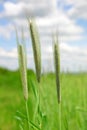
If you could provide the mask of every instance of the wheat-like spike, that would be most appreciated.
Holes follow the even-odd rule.
[[[19,44],[18,48],[19,60],[19,66],[21,75],[21,79],[23,88],[23,92],[25,100],[28,100],[28,91],[27,78],[27,74],[26,61],[24,50],[24,49],[23,45]]]
[[[40,42],[38,33],[36,25],[34,21],[32,20],[30,20],[29,23],[29,27],[32,41],[33,52],[34,56],[35,65],[36,73],[37,81],[40,82],[41,74],[41,52],[40,48],[41,50],[40,46]]]
[[[16,33],[16,37],[18,52],[19,66],[21,77],[22,84],[23,88],[23,92],[25,100],[28,100],[28,91],[27,78],[27,70],[26,57],[25,51],[24,44],[20,45],[22,44],[19,44],[18,36],[16,27],[15,29]],[[24,38],[23,31],[22,32],[22,42],[24,42]]]
[[[19,42],[17,30],[16,26],[14,26],[16,34],[16,38],[17,46],[18,47]]]
[[[22,85],[23,89],[23,93],[26,105],[26,111],[27,117],[28,121],[27,119],[28,129],[30,130],[29,120],[30,122],[29,118],[28,105],[28,90],[27,75],[27,66],[26,51],[24,39],[24,34],[22,29],[22,44],[20,44],[18,38],[17,30],[15,27],[16,35],[17,46],[18,52],[19,66],[21,77]]]
[[[54,59],[55,69],[56,79],[57,93],[58,99],[58,103],[62,102],[61,101],[61,94],[60,81],[60,58],[59,51],[58,40],[54,39]]]
[[[21,33],[22,31],[22,42],[24,50],[25,59],[26,63],[26,69],[27,67],[27,53],[25,40],[24,36],[24,32],[23,27]]]

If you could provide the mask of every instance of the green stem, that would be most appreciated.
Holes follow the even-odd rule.
[[[28,130],[30,130],[30,126],[29,123],[30,121],[29,116],[28,105],[28,101],[26,99],[26,110],[27,118],[28,122],[27,120],[28,126]]]
[[[41,94],[40,87],[40,82],[39,84],[38,87],[39,85],[38,89],[38,93],[39,105],[39,111],[40,109],[40,102],[41,104],[40,99],[40,92]]]
[[[39,111],[39,115],[41,111],[41,93],[40,82],[39,84],[38,87],[39,85],[38,90],[38,94],[39,98],[38,96],[39,100],[39,107],[38,105]],[[40,119],[40,130],[42,125],[41,121]]]
[[[40,110],[40,86],[38,84],[38,91],[37,89],[38,96],[37,97],[36,106],[33,119],[35,123],[35,119],[38,113],[38,107]]]
[[[37,99],[35,110],[33,119],[34,123],[37,115],[39,103],[39,99]]]
[[[62,130],[61,125],[61,103],[59,103],[59,130]]]

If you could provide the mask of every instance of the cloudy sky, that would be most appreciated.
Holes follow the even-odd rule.
[[[18,32],[20,41],[21,43],[21,28],[24,28],[24,33],[26,41],[27,46],[28,58],[28,67],[30,68],[34,68],[34,65],[32,51],[31,41],[28,28],[28,24],[26,20],[26,14],[29,18],[34,17],[35,17],[39,32],[40,36],[41,45],[42,53],[42,70],[53,70],[53,61],[52,40],[52,33],[53,33],[57,30],[58,30],[59,36],[60,56],[61,62],[61,70],[64,71],[83,71],[87,71],[87,19],[87,13],[86,15],[87,9],[87,0],[0,0],[0,66],[2,66],[6,67],[10,69],[14,69],[18,68],[17,52],[16,45],[15,33],[14,29],[14,25],[16,25]]]

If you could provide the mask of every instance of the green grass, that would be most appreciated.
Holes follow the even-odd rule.
[[[62,117],[61,121],[62,125],[62,130],[87,130],[87,93],[86,95],[87,89],[87,74],[61,74],[61,78],[62,96],[62,105],[61,103],[62,109]],[[14,72],[10,72],[10,71],[4,69],[0,69],[0,130],[19,130],[18,126],[17,125],[15,117],[14,119],[17,109],[25,114],[25,103],[23,97],[22,87],[21,86],[20,75],[18,71]],[[49,74],[42,75],[41,84],[40,83],[41,91],[41,100],[43,100],[43,102],[41,102],[41,108],[44,113],[45,111],[47,123],[47,129],[45,129],[45,123],[44,126],[44,130],[58,130],[58,118],[59,120],[58,113],[58,107],[57,98],[56,87],[55,78],[54,74],[51,73]],[[29,97],[30,99],[28,105],[29,103],[29,107],[31,107],[33,101],[33,106],[35,105],[35,99],[33,95],[34,95],[30,83],[28,83],[29,85]],[[34,85],[38,87],[38,83],[37,82],[34,74],[32,71],[28,71],[28,80],[32,79]],[[33,108],[30,111],[29,109],[30,115],[31,120],[32,118]]]

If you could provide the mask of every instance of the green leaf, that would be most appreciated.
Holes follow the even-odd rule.
[[[22,112],[18,111],[16,112],[16,116],[18,116],[22,118],[23,119],[27,119],[27,118]]]
[[[76,107],[76,110],[83,112],[87,112],[87,110],[83,108],[79,107]]]
[[[30,80],[31,85],[35,98],[38,98],[37,94],[36,87],[32,80]]]
[[[47,129],[48,125],[47,123],[48,123],[47,119],[47,115],[44,113],[42,113],[42,130]]]
[[[19,121],[22,121],[22,118],[18,117],[20,116],[15,116],[14,118]]]
[[[20,130],[24,130],[23,126],[20,124],[19,125]]]
[[[38,129],[36,130],[40,130],[40,128],[34,124],[34,123],[30,121],[31,122],[29,122],[32,127]]]

